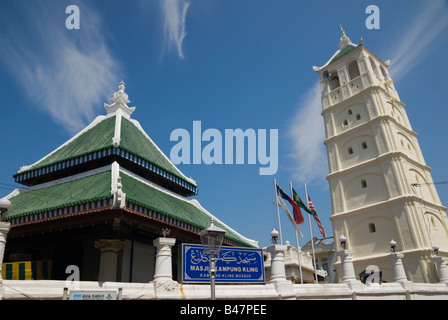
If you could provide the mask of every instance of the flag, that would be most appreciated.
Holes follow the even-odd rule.
[[[293,195],[293,199],[299,207],[303,209],[310,214],[313,215],[313,213],[303,202],[299,196],[294,189],[292,189]]]
[[[314,205],[309,196],[308,197],[308,204],[309,208],[312,212],[312,214],[319,228],[320,232],[324,238],[326,237],[325,234],[325,232],[320,220],[318,217],[317,213],[315,209]]]
[[[286,205],[282,199],[284,195],[289,198],[283,191],[283,190],[276,185],[276,195],[277,205],[278,205],[283,208],[283,209],[287,215],[290,221],[293,225],[296,230],[300,235],[302,238],[303,236],[303,235],[295,222],[293,217],[289,211]]]
[[[293,210],[294,220],[296,224],[304,224],[304,219],[299,206],[279,187],[277,185],[277,192],[281,197],[289,202],[293,208]]]

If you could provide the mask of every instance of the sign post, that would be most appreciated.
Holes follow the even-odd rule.
[[[215,281],[222,283],[265,283],[264,261],[262,249],[254,248],[230,247],[221,247],[221,250],[216,259],[216,268]],[[210,283],[209,264],[209,257],[204,253],[202,245],[190,244],[182,244],[182,283]]]

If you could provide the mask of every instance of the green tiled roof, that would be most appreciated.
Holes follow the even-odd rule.
[[[23,192],[10,198],[11,206],[8,210],[6,220],[10,220],[52,210],[56,210],[100,200],[111,199],[111,171],[105,171],[100,173],[55,185],[44,188]],[[179,198],[140,181],[120,171],[121,182],[123,191],[126,195],[126,202],[138,205],[201,229],[207,228],[210,225],[211,217],[189,200]],[[214,224],[227,231],[225,237],[238,243],[248,246],[253,246],[240,236],[226,226],[215,220]]]
[[[151,141],[130,121],[125,118],[122,118],[121,127],[121,135],[120,148],[136,155],[145,160],[149,161],[171,173],[175,175],[179,176],[178,171],[174,165],[169,161],[167,159]]]
[[[21,193],[9,199],[11,202],[11,206],[8,211],[6,219],[12,219],[18,217],[51,210],[68,207],[75,205],[104,199],[111,198],[111,172],[108,171],[75,180],[44,188]]]
[[[71,159],[112,146],[112,139],[114,135],[115,119],[115,115],[114,117],[108,118],[100,122],[68,144],[53,153],[27,170],[32,170],[56,163],[66,160]]]
[[[15,176],[73,159],[109,148],[114,148],[113,141],[115,130],[115,122],[116,116],[112,116],[101,121],[91,128],[45,158],[25,170],[18,173]],[[196,187],[196,184],[190,180],[187,181],[179,172],[175,166],[169,161],[152,141],[134,124],[126,118],[122,117],[121,122],[120,143],[117,148],[121,149],[141,159],[146,161],[183,180]]]
[[[155,211],[159,212],[168,216],[195,226],[204,229],[210,225],[211,217],[209,216],[199,208],[189,201],[185,201],[154,188],[151,187],[125,174],[120,174],[123,187],[122,188],[124,193],[126,193],[126,201],[128,201]],[[252,246],[239,237],[231,230],[227,227],[219,223],[219,221],[214,221],[214,224],[226,231],[225,237],[248,246]]]
[[[353,50],[357,48],[356,47],[351,45],[348,45],[340,51],[336,56],[332,58],[330,62],[327,64],[330,64],[338,60]]]

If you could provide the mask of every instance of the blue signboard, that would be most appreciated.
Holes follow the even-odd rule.
[[[216,268],[215,281],[229,283],[265,283],[265,278],[263,252],[261,249],[234,247],[222,247],[216,262]],[[182,244],[182,282],[187,283],[198,283],[202,282],[207,283],[210,281],[209,268],[209,261],[208,256],[204,253],[202,245],[190,244]]]

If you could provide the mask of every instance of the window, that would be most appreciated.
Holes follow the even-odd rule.
[[[367,149],[367,143],[366,142],[362,142],[362,149]]]
[[[350,80],[352,80],[359,76],[360,75],[358,66],[357,61],[352,61],[354,62],[351,62],[348,69],[349,69],[349,72]]]
[[[366,180],[361,180],[361,187],[363,188],[367,188],[367,184]]]
[[[347,126],[348,125],[348,121],[346,120],[343,121],[343,126]]]
[[[360,120],[361,118],[360,114],[356,114],[356,120]]]
[[[328,76],[330,91],[331,91],[341,86],[340,85],[340,84],[338,76],[336,71],[331,71]]]
[[[368,225],[369,233],[374,233],[376,232],[376,228],[374,223],[371,223]]]
[[[348,115],[352,115],[352,110],[350,109],[348,109]]]
[[[348,154],[351,155],[353,154],[353,150],[350,146],[348,149]]]

